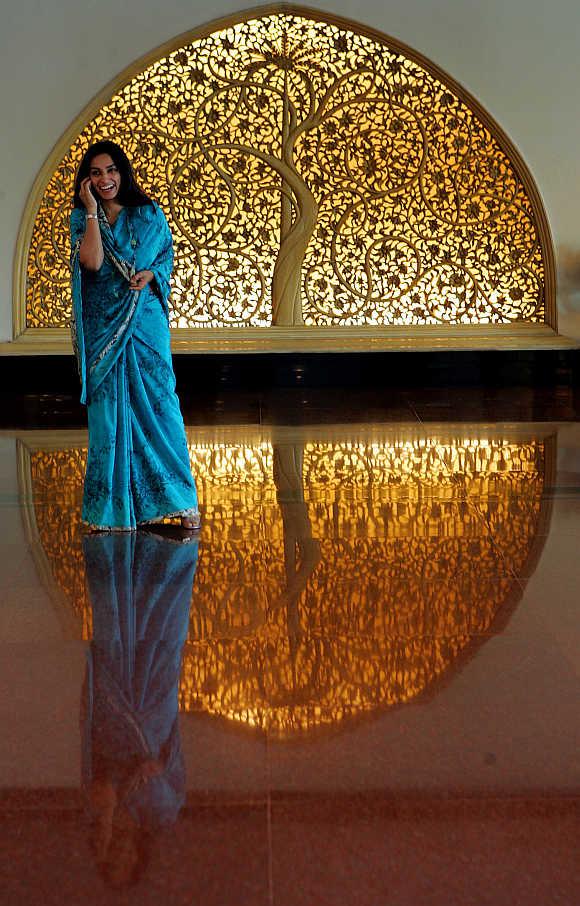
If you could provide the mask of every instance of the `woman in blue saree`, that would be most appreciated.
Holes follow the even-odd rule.
[[[173,261],[172,236],[160,206],[143,193],[136,184],[130,162],[121,148],[111,141],[99,141],[88,149],[78,170],[70,223],[73,312],[73,338],[81,379],[81,400],[88,409],[89,448],[84,490],[82,518],[93,530],[132,531],[139,525],[179,517],[184,528],[194,530],[200,525],[196,487],[191,473],[184,427],[176,392],[171,358],[168,313],[169,284]]]

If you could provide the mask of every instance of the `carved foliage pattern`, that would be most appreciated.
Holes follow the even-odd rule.
[[[541,322],[544,317],[544,264],[536,215],[516,170],[499,143],[464,100],[430,70],[383,40],[303,15],[276,13],[242,22],[192,41],[147,67],[121,88],[82,131],[48,183],[34,226],[28,263],[27,326],[63,326],[70,312],[67,224],[74,174],[82,154],[94,139],[108,137],[120,142],[134,162],[140,182],[166,210],[175,239],[176,261],[171,306],[172,327],[268,326],[274,324],[343,325],[411,325],[449,323]]]

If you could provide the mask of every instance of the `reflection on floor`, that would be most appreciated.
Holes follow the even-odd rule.
[[[189,427],[191,461],[200,491],[204,527],[198,539],[167,526],[130,535],[84,535],[79,521],[86,432],[56,429],[6,433],[1,437],[3,602],[0,631],[5,688],[1,701],[7,743],[0,764],[5,829],[1,840],[10,876],[5,903],[42,902],[158,902],[315,904],[575,902],[573,826],[578,813],[578,624],[575,616],[580,530],[580,429],[578,423],[424,423],[418,420],[338,424]],[[112,889],[134,882],[122,895]]]
[[[487,635],[506,623],[522,593],[516,577],[538,558],[552,507],[543,489],[553,481],[554,437],[505,433],[436,431],[424,436],[411,429],[374,429],[370,435],[294,429],[239,437],[239,432],[203,441],[191,431],[190,455],[204,510],[203,552],[195,586],[180,692],[182,711],[202,711],[263,728],[282,738],[327,726],[425,695]],[[21,445],[22,484],[30,487],[29,523],[43,573],[55,579],[71,630],[86,640],[93,635],[92,616],[83,561],[79,514],[86,449],[83,439],[68,438],[65,448],[39,447],[34,439]],[[58,486],[59,507],[51,507]]]

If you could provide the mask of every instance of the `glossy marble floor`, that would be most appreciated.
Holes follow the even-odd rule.
[[[79,522],[86,437],[83,428],[38,427],[0,432],[0,678],[0,809],[0,900],[3,905],[100,903],[311,906],[420,906],[430,904],[574,904],[578,902],[579,733],[580,415],[574,393],[455,391],[394,396],[282,393],[275,406],[237,395],[186,411],[192,466],[198,481],[204,520],[200,537],[189,541],[169,527],[130,536],[83,536]]]

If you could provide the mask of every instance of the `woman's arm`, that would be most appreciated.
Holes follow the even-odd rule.
[[[104,255],[98,219],[92,216],[86,220],[86,230],[79,251],[80,263],[88,270],[97,271],[102,267]],[[79,196],[85,207],[87,215],[97,215],[97,202],[90,188],[90,177],[82,181]]]

